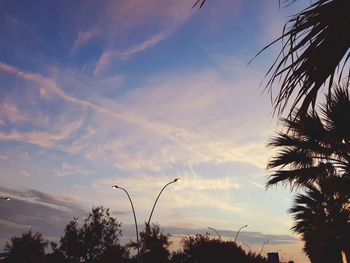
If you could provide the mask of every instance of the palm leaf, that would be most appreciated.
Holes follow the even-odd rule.
[[[290,19],[286,24],[283,31],[282,36],[263,49],[264,50],[273,44],[280,41],[284,42],[281,51],[276,60],[268,71],[267,75],[271,75],[265,87],[272,92],[273,85],[277,80],[281,78],[280,90],[278,94],[274,99],[274,104],[275,110],[279,114],[283,112],[291,96],[295,93],[296,97],[292,103],[292,111],[297,105],[301,104],[298,114],[305,115],[310,105],[314,107],[318,90],[328,81],[329,85],[329,92],[335,78],[337,68],[343,63],[338,78],[341,79],[344,67],[349,58],[350,38],[350,1],[346,0],[319,0]]]
[[[268,178],[267,187],[280,183],[285,184],[290,184],[292,188],[297,187],[304,186],[313,182],[318,181],[321,177],[326,177],[330,170],[333,170],[332,164],[326,163],[321,163],[317,166],[307,167],[303,168],[288,170],[278,170],[273,172]]]
[[[207,0],[196,0],[196,1],[192,7],[193,8],[197,6],[199,6],[199,8],[202,8],[206,1]]]

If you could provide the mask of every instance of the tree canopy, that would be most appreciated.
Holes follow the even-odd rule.
[[[8,263],[37,263],[44,262],[45,249],[48,245],[49,242],[43,238],[42,234],[38,233],[32,233],[32,230],[24,233],[20,236],[16,236],[11,238],[9,244],[8,242],[5,246],[4,260],[1,262]]]
[[[195,262],[200,263],[207,263],[218,262],[227,263],[231,262],[250,263],[266,263],[266,259],[258,255],[251,253],[246,254],[242,248],[238,246],[235,242],[231,241],[225,241],[216,238],[212,238],[208,235],[196,234],[198,235],[185,237],[182,241],[183,249],[172,254],[172,259],[174,263],[191,263]]]
[[[83,262],[95,263],[96,262],[116,262],[114,261],[122,262],[128,255],[128,251],[120,245],[119,238],[122,234],[120,228],[121,224],[114,218],[110,214],[109,209],[106,209],[101,206],[92,209],[92,211],[84,221],[83,225],[80,227],[77,218],[74,218],[66,227],[64,235],[60,241],[60,249],[66,258],[68,263]]]
[[[161,230],[159,224],[154,224],[150,225],[145,222],[145,231],[140,232],[141,254],[143,263],[150,263],[155,262],[164,263],[169,262],[169,255],[170,257],[169,247],[171,243],[170,239],[170,234],[164,234]]]

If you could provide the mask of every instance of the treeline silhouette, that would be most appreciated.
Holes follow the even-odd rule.
[[[34,233],[30,231],[24,233],[20,236],[11,238],[6,244],[0,260],[1,263],[113,263],[119,262],[166,263],[196,263],[217,262],[266,263],[266,258],[251,252],[247,253],[233,241],[224,241],[218,238],[211,238],[208,234],[202,235],[188,236],[182,239],[180,249],[171,253],[168,247],[171,245],[170,234],[164,234],[161,230],[159,225],[155,224],[149,225],[146,223],[145,228],[140,234],[140,240],[139,244],[132,241],[124,245],[120,244],[120,237],[122,237],[121,223],[111,216],[108,208],[100,206],[93,209],[84,221],[80,225],[78,218],[75,218],[68,223],[65,228],[64,234],[60,239],[59,243],[51,242],[45,239],[41,233]],[[141,246],[141,251],[140,255],[132,253],[137,246]]]

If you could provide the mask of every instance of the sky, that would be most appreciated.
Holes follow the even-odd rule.
[[[193,0],[94,0],[30,1],[0,0],[0,195],[12,197],[12,202],[0,202],[0,239],[2,244],[12,236],[28,230],[40,231],[46,237],[57,241],[63,233],[64,227],[74,216],[85,217],[92,207],[101,205],[109,208],[122,224],[125,242],[134,238],[133,219],[129,202],[124,192],[110,188],[116,184],[128,190],[133,201],[140,227],[147,220],[154,201],[162,186],[178,177],[182,180],[166,187],[158,203],[151,221],[158,223],[178,241],[185,235],[208,232],[215,236],[207,227],[213,227],[226,239],[233,239],[237,229],[246,224],[250,225],[239,234],[238,242],[243,242],[258,253],[264,241],[270,240],[262,253],[279,251],[282,257],[304,263],[309,262],[302,252],[302,242],[290,230],[293,221],[287,210],[291,206],[294,193],[282,186],[265,189],[267,175],[266,164],[274,151],[265,146],[278,127],[277,116],[273,116],[270,96],[260,84],[278,52],[278,44],[260,55],[248,66],[249,61],[266,45],[280,35],[284,21],[310,1],[299,1],[288,7],[279,7],[278,0],[224,0],[208,1],[202,9],[192,8]]]

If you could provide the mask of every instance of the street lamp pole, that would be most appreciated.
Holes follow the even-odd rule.
[[[140,261],[140,257],[139,242],[139,235],[137,221],[135,212],[132,200],[129,194],[126,189],[123,188],[119,186],[115,185],[111,187],[115,189],[120,189],[124,191],[127,195],[129,199],[131,206],[134,218],[135,224],[136,235],[137,243],[137,253],[138,262]]]
[[[157,197],[153,205],[148,221],[147,220],[146,230],[145,230],[147,234],[148,228],[150,229],[150,224],[153,213],[156,205],[161,195],[165,188],[171,184],[172,184],[178,181],[179,179],[180,178],[175,178],[174,180],[168,183],[162,188]],[[142,246],[141,251],[140,262],[142,263],[143,259],[144,250],[145,242],[144,240]]]
[[[243,226],[237,231],[234,241],[236,243],[237,238],[239,234],[242,229],[248,227],[248,225],[245,225]]]
[[[213,230],[218,236],[220,240],[221,238],[221,236],[217,230],[211,227],[206,227],[211,230]]]
[[[269,240],[265,242],[264,242],[262,246],[259,254],[261,255],[264,247],[266,244],[270,242]]]
[[[147,224],[149,227],[151,220],[152,216],[156,205],[161,195],[165,188],[171,184],[172,184],[178,181],[179,179],[180,178],[175,178],[174,180],[168,183],[162,188],[157,197],[152,208]]]

